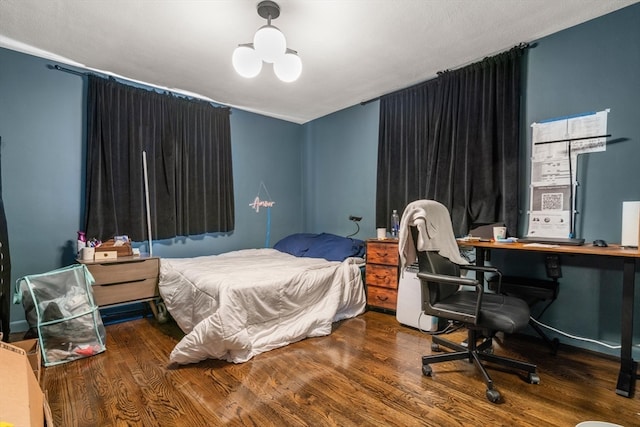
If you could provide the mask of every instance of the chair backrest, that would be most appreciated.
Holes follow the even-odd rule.
[[[418,251],[416,247],[416,252],[418,260],[419,271],[456,277],[460,277],[460,269],[458,265],[452,262],[435,251]],[[421,280],[422,292],[422,308],[425,313],[435,315],[436,311],[433,305],[453,294],[458,291],[454,287],[433,282]],[[411,231],[414,243],[417,242],[417,228],[412,226]]]

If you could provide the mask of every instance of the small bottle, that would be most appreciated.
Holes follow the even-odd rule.
[[[397,238],[399,235],[399,231],[400,219],[397,210],[393,210],[391,217],[391,233],[392,237]]]
[[[77,234],[77,255],[80,256],[81,254],[82,248],[86,247],[86,237],[84,232],[82,231],[78,231]]]

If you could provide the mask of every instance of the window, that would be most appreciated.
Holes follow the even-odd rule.
[[[122,84],[113,80],[89,75],[87,104],[87,159],[85,216],[87,236],[105,240],[117,235],[128,235],[133,241],[142,241],[148,238],[147,233],[143,163],[143,152],[146,152],[149,189],[150,211],[153,239],[161,239],[215,232],[228,232],[234,229],[234,208],[229,109],[214,106],[207,102],[190,100]]]

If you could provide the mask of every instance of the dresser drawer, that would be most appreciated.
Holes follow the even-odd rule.
[[[397,292],[388,288],[383,288],[375,286],[367,286],[367,304],[371,306],[382,308],[395,311],[397,306]]]
[[[365,281],[368,286],[371,285],[393,289],[397,289],[398,285],[398,266],[392,266],[373,264],[367,264],[365,270]]]
[[[396,242],[390,243],[373,242],[369,241],[367,244],[367,260],[373,263],[398,266],[399,260],[398,246]]]
[[[92,287],[93,295],[96,305],[103,306],[139,300],[151,299],[158,296],[157,288],[158,278],[147,278],[134,281],[111,284],[94,284]]]
[[[153,279],[157,281],[159,269],[159,260],[155,258],[122,262],[112,262],[96,263],[88,265],[88,268],[95,280],[95,285],[116,284],[125,282],[138,281],[142,279]]]

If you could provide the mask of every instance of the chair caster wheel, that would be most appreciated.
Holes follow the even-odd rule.
[[[437,352],[441,351],[440,348],[439,344],[435,343],[432,343],[431,346],[431,351],[433,352]]]
[[[486,394],[487,399],[492,403],[496,403],[501,399],[501,395],[497,390],[493,389],[487,389]]]
[[[528,376],[528,380],[530,384],[539,384],[540,382],[540,377],[536,374],[538,373],[529,373]]]
[[[422,372],[424,376],[432,376],[432,369],[429,364],[426,364],[422,366]]]

